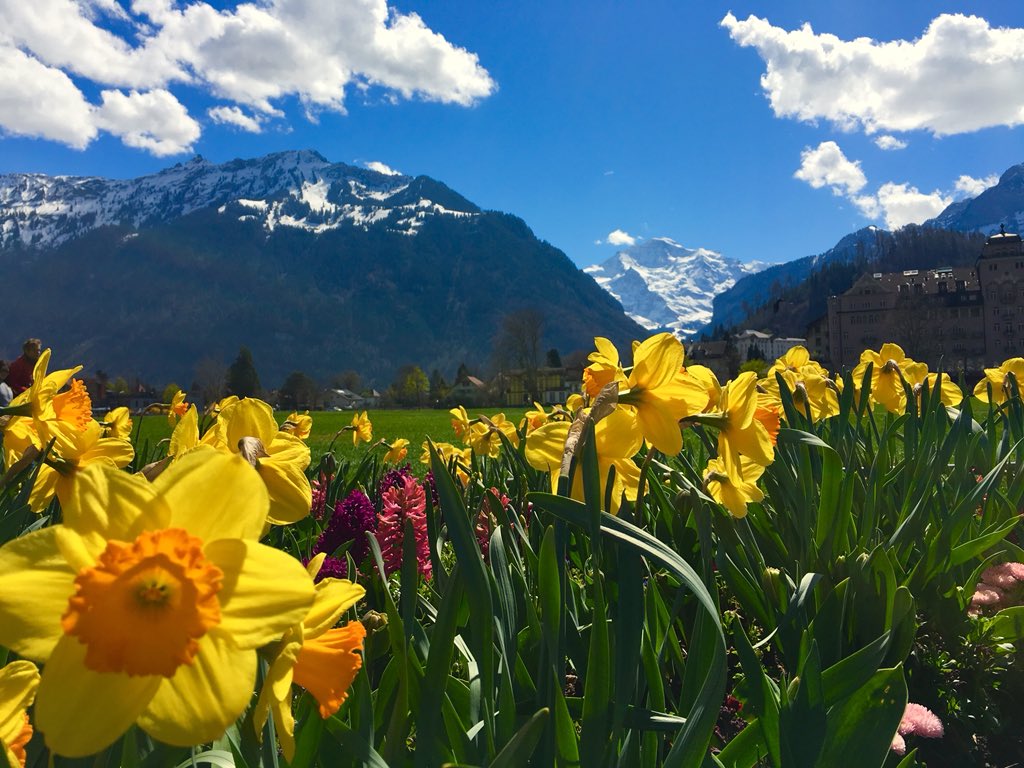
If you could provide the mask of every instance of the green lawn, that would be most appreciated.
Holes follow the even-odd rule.
[[[415,464],[419,459],[421,445],[428,435],[437,442],[457,442],[451,427],[451,417],[446,409],[391,410],[368,410],[368,416],[373,424],[374,440],[404,438],[410,441],[408,460]],[[352,422],[353,412],[311,412],[313,420],[312,432],[308,440],[314,463],[326,452],[334,439],[334,450],[339,459],[351,459],[367,450],[364,444],[357,449],[353,447],[351,432],[345,432],[335,438],[336,433]],[[152,443],[170,437],[171,429],[164,415],[149,415],[144,417],[134,417],[139,434],[139,444]],[[468,410],[471,417],[479,413],[490,415],[501,412],[514,421],[521,419],[526,409],[520,408]],[[279,411],[274,414],[280,424],[290,412]]]

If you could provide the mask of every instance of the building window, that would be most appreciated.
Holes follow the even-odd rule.
[[[948,286],[947,282],[943,280],[938,282],[938,292],[944,294],[948,292]]]

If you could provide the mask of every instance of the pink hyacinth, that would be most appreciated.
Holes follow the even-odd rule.
[[[975,616],[996,612],[1004,608],[1020,604],[1024,596],[1024,563],[1008,562],[989,567],[982,574],[968,609],[968,615]]]
[[[386,489],[382,496],[382,510],[380,514],[376,535],[381,547],[385,568],[385,572],[389,575],[401,568],[403,555],[403,543],[405,532],[405,520],[411,521],[415,540],[415,546],[419,572],[429,579],[432,574],[425,509],[426,503],[424,487],[413,476],[404,479],[400,485]]]
[[[487,562],[489,551],[489,540],[496,523],[496,517],[491,507],[491,494],[497,497],[503,509],[508,509],[509,497],[499,492],[497,488],[492,487],[489,494],[485,494],[481,509],[476,518],[474,529],[483,558]]]
[[[311,481],[312,498],[311,509],[311,513],[314,519],[319,520],[323,517],[325,510],[327,495],[327,489],[330,484],[331,479],[330,475],[325,476],[323,472],[320,472],[318,478]]]
[[[904,737],[910,735],[915,735],[927,738],[941,738],[944,734],[944,728],[942,722],[935,714],[925,707],[913,702],[907,704],[896,734],[893,739],[891,747],[893,751],[902,756],[906,753],[906,743]]]

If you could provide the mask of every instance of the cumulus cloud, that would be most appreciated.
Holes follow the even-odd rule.
[[[428,28],[420,16],[391,9],[385,0],[352,0],[342,3],[324,3],[313,0],[268,0],[259,4],[246,2],[222,10],[204,1],[134,0],[126,7],[111,0],[0,0],[0,45],[28,79],[16,86],[6,81],[0,87],[12,109],[0,110],[0,127],[11,133],[43,136],[81,148],[101,129],[129,118],[127,114],[112,114],[129,106],[112,96],[112,101],[90,108],[99,121],[78,120],[76,130],[46,124],[15,90],[63,93],[63,104],[86,100],[69,76],[79,77],[113,93],[131,92],[132,120],[168,116],[170,86],[190,87],[231,103],[210,109],[210,119],[248,130],[258,129],[264,118],[282,115],[275,103],[290,96],[298,100],[311,120],[324,110],[343,113],[349,93],[381,90],[389,101],[412,98],[468,106],[492,94],[497,86],[476,55]],[[139,126],[118,135],[149,151],[165,154],[172,146],[189,147],[192,126],[175,113],[169,130],[159,125]],[[123,37],[108,29],[110,19],[130,31]]]
[[[892,151],[905,149],[909,144],[905,141],[901,140],[891,135],[885,134],[875,138],[874,143],[881,149],[887,151]]]
[[[815,32],[808,23],[791,32],[752,15],[742,22],[729,12],[720,22],[737,44],[755,49],[767,65],[760,81],[776,116],[811,121],[823,118],[846,130],[861,128],[866,132],[925,130],[939,136],[973,131],[992,126],[1014,126],[1024,123],[1024,28],[992,28],[984,18],[946,13],[935,18],[919,38],[912,40],[877,41],[866,37],[846,41],[833,34]]]
[[[95,122],[96,126],[122,138],[125,145],[146,150],[157,156],[166,156],[191,151],[192,145],[201,135],[200,127],[174,95],[162,88],[142,93],[135,91],[126,94],[117,90],[106,90],[101,93],[102,103],[95,112]]]
[[[917,187],[904,183],[887,182],[880,187],[876,195],[878,206],[883,216],[887,228],[894,229],[912,223],[920,223],[936,216],[953,202],[953,197],[945,195],[937,190],[930,193],[922,193]]]
[[[630,235],[626,232],[620,229],[616,229],[609,233],[605,241],[608,244],[618,246],[633,246],[636,242],[636,238]]]
[[[401,171],[395,170],[382,162],[376,161],[366,161],[364,164],[367,169],[386,175],[402,175]]]
[[[91,107],[79,89],[65,73],[58,69],[47,66],[17,49],[0,43],[0,106],[0,129],[8,134],[49,139],[80,149],[85,147],[98,133],[93,123]]]
[[[859,162],[849,160],[835,142],[827,141],[814,148],[806,148],[801,154],[801,164],[794,177],[806,182],[817,189],[827,186],[836,195],[848,200],[866,219],[883,219],[886,228],[893,229],[912,223],[920,223],[936,216],[955,200],[954,195],[937,190],[929,193],[920,191],[917,187],[906,183],[884,182],[874,194],[863,192],[868,183]],[[956,191],[966,194],[971,190],[979,191],[999,181],[996,177],[977,179],[964,175],[956,181],[954,187]]]
[[[999,175],[993,174],[989,176],[981,178],[977,178],[967,175],[961,175],[954,184],[954,190],[958,193],[958,197],[971,198],[975,197],[988,188],[996,185],[999,180]]]
[[[259,134],[262,130],[262,122],[260,118],[249,115],[236,106],[221,106],[210,108],[207,113],[214,122],[220,124],[232,125],[247,132]]]
[[[801,167],[794,173],[795,178],[805,181],[817,189],[828,185],[836,195],[853,196],[867,185],[867,180],[861,168],[860,163],[848,160],[836,142],[827,141],[821,143],[815,148],[806,147],[801,154]]]

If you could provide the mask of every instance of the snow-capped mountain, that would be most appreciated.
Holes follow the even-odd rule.
[[[413,236],[428,217],[437,215],[462,217],[478,215],[480,209],[433,178],[386,174],[341,163],[331,163],[314,150],[280,152],[256,159],[214,164],[199,157],[151,175],[126,180],[34,174],[0,174],[0,246],[55,246],[106,224],[137,228],[171,220],[201,209],[216,207],[221,215],[245,221],[259,220],[269,232],[280,226],[318,232],[344,227],[380,227]]]
[[[627,313],[647,329],[666,328],[681,337],[692,335],[709,322],[712,316],[712,302],[715,296],[730,288],[740,278],[760,271],[765,265],[759,262],[744,263],[705,248],[689,249],[667,238],[651,238],[620,251],[604,262],[584,269],[606,290],[621,302]]]
[[[925,222],[925,226],[932,226],[963,231],[977,231],[987,235],[998,232],[1001,226],[1012,232],[1024,232],[1024,163],[1008,168],[1001,176],[997,184],[985,190],[975,197],[953,203],[934,219]]]

